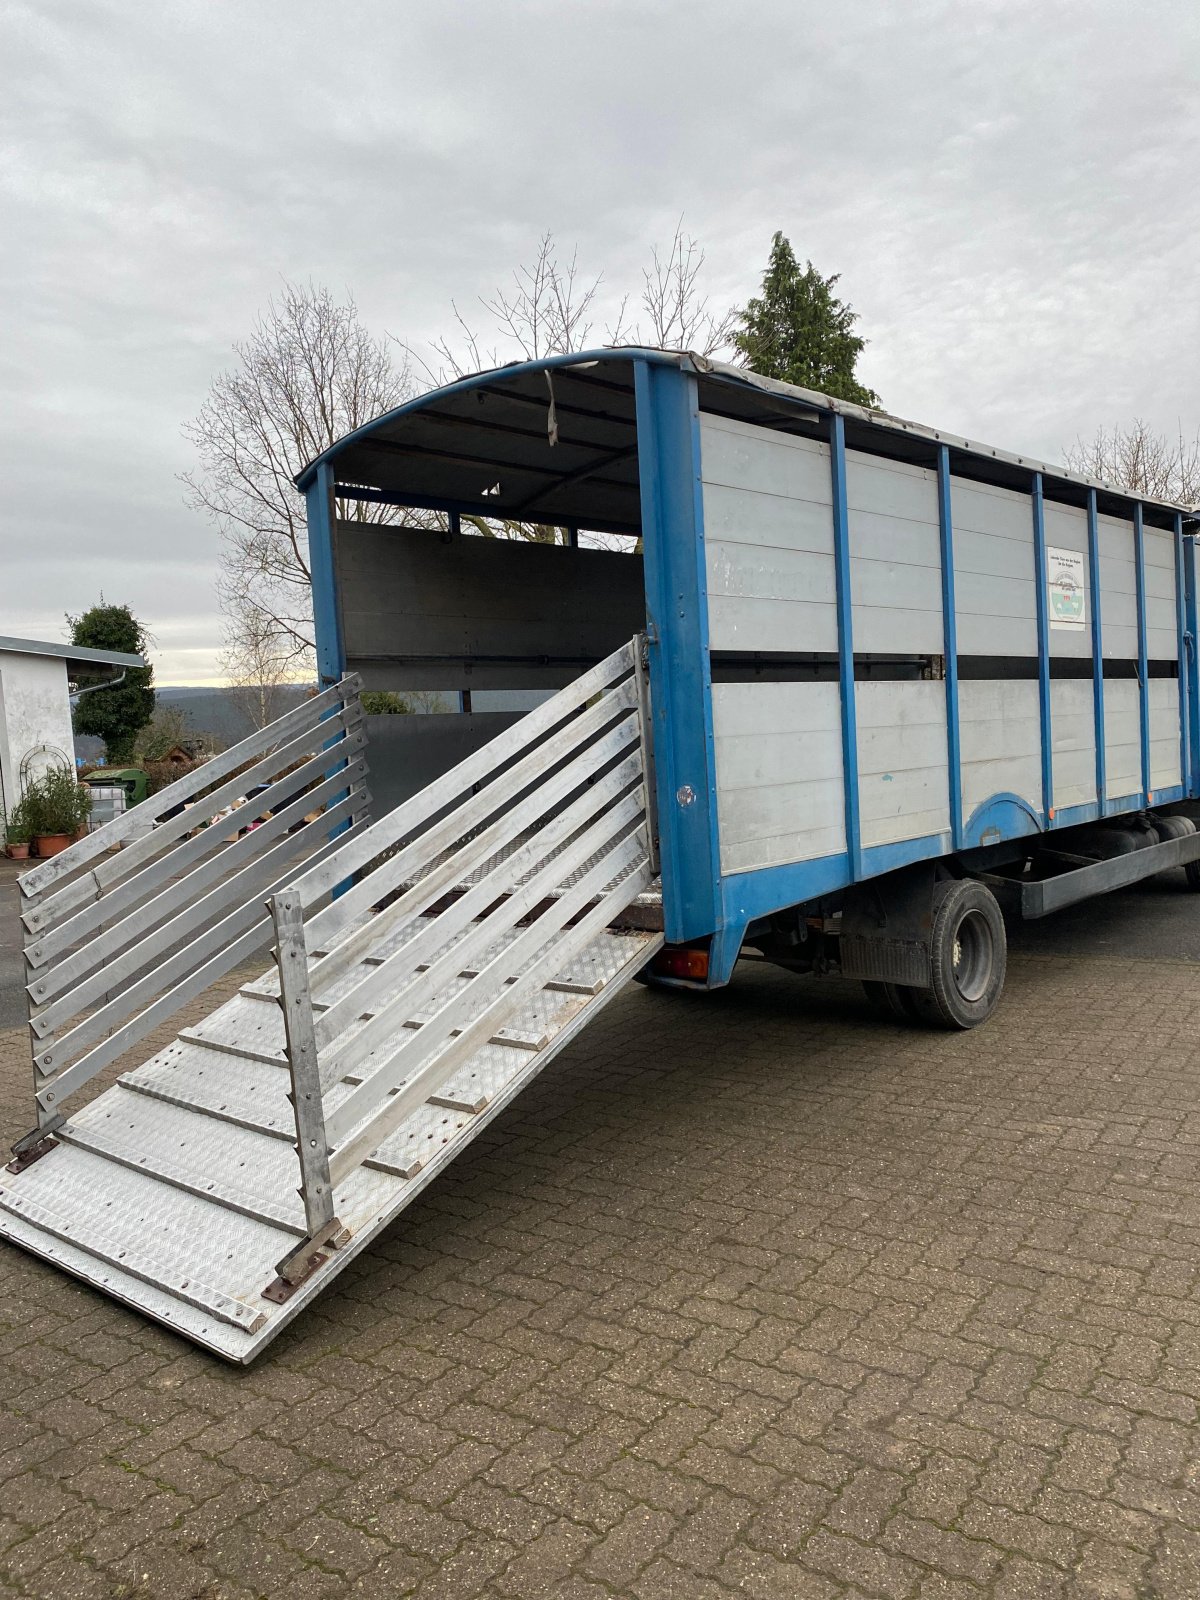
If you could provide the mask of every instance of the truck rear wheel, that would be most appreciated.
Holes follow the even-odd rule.
[[[985,886],[967,878],[940,885],[935,897],[931,949],[932,987],[913,991],[915,1008],[926,1023],[952,1030],[966,1030],[980,1025],[990,1017],[1002,991],[1006,969],[1006,937],[1002,914],[995,898]]]

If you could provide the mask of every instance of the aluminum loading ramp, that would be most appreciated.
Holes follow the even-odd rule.
[[[216,940],[173,862],[185,851],[221,864],[268,827],[221,841],[221,822],[186,836],[173,818],[114,856],[103,855],[103,829],[75,848],[87,857],[25,874],[39,1122],[0,1177],[0,1234],[229,1359],[246,1363],[488,1123],[643,965],[662,943],[661,932],[621,926],[622,912],[641,922],[656,869],[647,807],[645,678],[639,640],[632,642],[372,827],[361,821],[361,770],[353,685],[342,685],[336,743],[308,761],[324,795],[321,845],[281,883],[272,844],[224,880],[216,914],[229,937]],[[237,965],[252,932],[274,942],[275,966],[64,1122],[55,1107],[81,1081],[78,1048],[93,1072],[123,1053],[131,1027],[144,1032],[198,991],[194,974],[148,1005],[150,1023],[126,1022],[97,1045],[91,1019],[115,1020],[94,985],[149,945],[149,972],[190,970],[175,946],[213,977]],[[87,986],[76,1046],[56,1028],[67,981]],[[92,975],[55,982],[33,963],[53,952]],[[83,908],[91,940],[73,945],[51,936]],[[157,923],[135,888],[140,873],[150,874],[149,901],[169,900]],[[124,919],[99,917],[110,896]],[[330,844],[328,822],[353,824]],[[253,898],[235,900],[239,871]],[[38,983],[54,988],[50,1004],[38,1002]]]

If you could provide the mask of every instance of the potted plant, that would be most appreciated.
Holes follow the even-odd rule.
[[[27,786],[25,800],[29,808],[29,822],[37,854],[40,859],[55,855],[68,848],[86,826],[91,806],[91,792],[78,783],[73,772],[63,767],[53,767]]]
[[[11,859],[23,860],[29,858],[31,831],[29,816],[29,810],[24,797],[21,797],[5,815],[3,821],[6,850]]]

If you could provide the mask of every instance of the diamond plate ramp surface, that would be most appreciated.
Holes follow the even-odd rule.
[[[606,930],[568,961],[424,1103],[415,1109],[335,1191],[337,1216],[351,1237],[282,1305],[263,1297],[279,1260],[295,1248],[305,1229],[279,1014],[269,973],[142,1065],[68,1120],[55,1148],[17,1174],[0,1170],[0,1235],[231,1361],[248,1362],[333,1280],[627,982],[663,942],[661,933]],[[328,1096],[331,1107],[352,1089],[354,1074]]]

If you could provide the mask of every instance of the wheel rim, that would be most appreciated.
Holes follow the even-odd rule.
[[[972,909],[965,913],[955,931],[952,950],[952,972],[956,991],[965,1002],[973,1003],[985,997],[994,965],[994,940],[991,927],[982,912]]]

